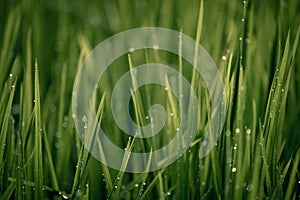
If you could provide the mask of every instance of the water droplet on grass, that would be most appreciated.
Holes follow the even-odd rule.
[[[238,128],[236,128],[235,131],[235,133],[240,133],[240,129]]]
[[[224,61],[228,60],[227,59],[227,58],[224,54],[222,57],[223,62]]]
[[[158,44],[154,44],[153,47],[154,50],[158,50],[159,49],[159,45]]]
[[[234,167],[232,169],[233,174],[234,173],[238,170]]]
[[[251,134],[251,129],[247,129],[246,132],[247,135]]]
[[[228,129],[225,133],[226,136],[230,136],[231,135],[231,131],[229,130]]]
[[[136,50],[134,48],[130,48],[129,51],[130,52],[132,53]]]
[[[253,184],[249,184],[246,188],[247,191],[252,191],[253,187]]]

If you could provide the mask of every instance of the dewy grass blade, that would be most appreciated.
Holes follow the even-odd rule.
[[[76,170],[71,193],[71,198],[75,198],[76,193],[79,189],[84,181],[83,178],[88,164],[89,156],[90,156],[88,151],[86,150],[84,145],[82,144],[76,167]],[[94,144],[95,134],[96,133],[98,133],[100,126],[97,125],[101,123],[104,106],[105,93],[104,93],[100,101],[97,112],[97,119],[99,119],[99,121],[96,120],[95,124],[93,126],[91,133],[87,138],[87,142],[86,142],[88,150],[91,147],[89,146]],[[110,179],[110,175],[108,170],[103,170],[105,171],[105,175],[109,178],[107,182],[108,182],[112,179]]]
[[[17,175],[16,180],[17,178],[16,193],[17,199],[25,199],[25,187],[23,183],[25,177],[24,176],[24,162],[23,143],[23,129],[21,128],[19,132],[18,131],[17,140]],[[20,90],[20,102],[23,102],[23,87],[21,87]],[[21,120],[19,121],[22,121],[22,108],[20,108],[20,112]],[[22,125],[20,126],[22,127]]]
[[[50,173],[51,177],[51,180],[53,187],[54,190],[59,191],[59,186],[55,169],[51,152],[50,144],[49,144],[47,136],[45,127],[43,127],[43,135],[42,135],[45,148],[45,152],[48,158],[49,168]]]
[[[151,192],[151,191],[157,182],[157,181],[159,178],[160,177],[161,177],[164,172],[166,168],[165,168],[161,170],[160,170],[152,181],[148,186],[143,194],[141,198],[142,200],[147,199],[147,197]]]
[[[130,158],[131,152],[133,148],[136,138],[137,137],[133,137],[132,142],[130,139],[128,142],[126,146],[126,150],[121,164],[121,169],[118,174],[117,177],[117,178],[114,182],[113,186],[114,186],[112,190],[108,196],[108,199],[117,199],[121,198],[119,196],[122,182],[124,174],[125,174],[124,172],[127,166],[129,158]]]
[[[2,123],[0,138],[0,183],[0,190],[4,191],[4,185],[6,185],[7,181],[4,177],[5,177],[4,171],[6,163],[6,159],[10,152],[7,152],[6,146],[7,148],[8,137],[10,137],[9,124],[9,123],[11,119],[11,109],[14,96],[15,92],[15,88],[11,88],[13,89],[10,92],[9,99],[8,99],[4,115]],[[10,88],[8,86],[8,84],[6,84],[5,90],[10,90]]]
[[[9,69],[9,55],[13,49],[15,45],[17,38],[20,26],[21,19],[20,16],[20,7],[16,7],[9,15],[5,29],[5,32],[2,43],[0,55],[0,64],[1,68],[0,79],[0,89],[2,89],[4,84],[5,78]]]
[[[43,199],[43,159],[42,138],[42,124],[40,111],[41,107],[40,101],[39,70],[37,62],[36,60],[35,63],[35,105],[34,109],[35,113],[35,130],[34,151],[34,174],[35,188],[34,195],[35,199]]]
[[[300,183],[299,176],[299,170],[300,152],[300,148],[298,148],[298,150],[295,155],[295,158],[293,162],[293,166],[291,170],[291,173],[289,179],[288,187],[286,192],[285,197],[284,199],[287,200],[292,199],[293,194],[294,196],[294,191],[297,191],[297,187],[299,190],[299,186],[298,184]],[[298,173],[298,183],[295,181],[297,180],[296,177]]]

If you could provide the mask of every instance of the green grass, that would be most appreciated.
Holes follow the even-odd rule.
[[[57,0],[51,1],[14,0],[0,2],[0,178],[0,199],[120,199],[287,199],[300,199],[300,129],[298,125],[300,121],[300,57],[299,46],[300,24],[300,4],[298,0],[239,1],[216,0],[210,1],[191,0],[187,1],[172,0],[158,1],[88,1],[79,0],[69,1]],[[135,152],[143,151],[148,152],[166,145],[175,135],[179,122],[180,109],[175,97],[172,93],[157,85],[147,85],[134,92],[129,106],[132,117],[138,124],[145,125],[149,123],[148,109],[154,104],[159,103],[165,106],[168,117],[164,129],[157,135],[149,139],[131,137],[120,130],[114,122],[111,112],[110,101],[112,90],[118,79],[128,70],[144,63],[165,63],[172,66],[187,78],[195,88],[199,102],[201,120],[195,140],[183,155],[178,155],[178,160],[167,167],[153,172],[136,174],[126,173],[112,169],[100,163],[85,149],[76,131],[71,103],[74,80],[81,63],[86,56],[97,44],[115,34],[129,29],[146,26],[152,26],[169,28],[190,36],[204,47],[214,60],[223,77],[228,105],[224,128],[216,146],[205,158],[199,159],[199,150],[210,121],[212,111],[209,102],[209,95],[200,75],[195,73],[191,65],[179,56],[160,50],[147,49],[135,51],[122,56],[111,65],[100,80],[96,95],[97,115],[102,127],[112,141],[119,146]],[[123,160],[123,168],[127,162],[126,156]]]

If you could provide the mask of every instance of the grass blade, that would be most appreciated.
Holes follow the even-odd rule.
[[[34,109],[35,113],[35,135],[34,152],[35,150],[34,157],[34,175],[35,187],[34,198],[37,199],[43,199],[43,164],[42,137],[42,126],[40,110],[41,109],[40,98],[39,76],[39,73],[37,61],[35,63],[35,105]]]

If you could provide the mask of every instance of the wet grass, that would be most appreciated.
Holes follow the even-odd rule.
[[[299,12],[300,4],[297,0],[281,1],[201,1],[197,0],[185,1],[91,1],[87,3],[81,0],[69,1],[0,1],[0,187],[0,199],[97,199],[101,198],[118,199],[219,199],[300,199],[300,176],[299,172],[300,150],[300,130],[297,125],[300,121],[300,55],[299,50],[300,16]],[[71,104],[74,79],[80,65],[87,54],[100,42],[115,34],[128,29],[144,26],[155,26],[173,29],[188,35],[200,43],[212,57],[221,72],[225,85],[228,110],[224,127],[216,146],[205,158],[199,159],[199,150],[210,121],[210,111],[209,96],[200,75],[194,73],[192,66],[178,56],[159,50],[150,49],[131,52],[121,57],[112,64],[99,82],[96,98],[98,120],[110,139],[119,146],[134,151],[151,151],[165,145],[177,132],[180,110],[175,96],[167,90],[158,86],[146,86],[133,93],[130,108],[132,118],[139,124],[145,125],[149,123],[148,109],[156,102],[165,106],[168,117],[165,128],[158,135],[151,139],[141,139],[128,136],[117,127],[112,117],[110,103],[111,93],[114,85],[123,73],[141,64],[155,62],[169,64],[186,77],[194,86],[198,97],[201,117],[200,125],[194,142],[183,155],[178,155],[178,160],[167,167],[157,171],[137,174],[125,173],[109,168],[98,161],[85,149],[75,129]],[[123,168],[128,163],[124,157]]]

